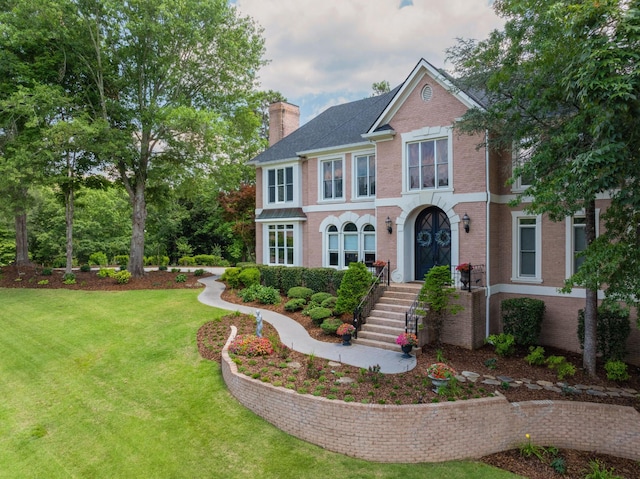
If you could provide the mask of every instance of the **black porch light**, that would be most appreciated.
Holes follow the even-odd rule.
[[[392,234],[393,229],[392,228],[392,221],[389,216],[388,216],[385,221],[385,224],[387,228],[388,233],[391,234]]]
[[[466,212],[465,213],[462,218],[463,226],[464,224],[464,229],[466,233],[469,233],[470,227],[470,218]]]

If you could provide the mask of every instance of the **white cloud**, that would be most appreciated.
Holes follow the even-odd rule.
[[[444,66],[446,48],[453,45],[456,37],[473,38],[485,38],[492,29],[501,27],[502,23],[485,0],[237,0],[236,5],[241,14],[250,16],[263,27],[266,44],[266,58],[271,62],[259,72],[262,88],[279,91],[292,102],[301,105],[303,118],[320,112],[304,111],[304,104],[312,102],[318,110],[318,104],[313,98],[323,98],[326,105],[340,103],[370,95],[372,83],[387,79],[393,87],[402,82],[419,60],[423,57],[438,67]]]

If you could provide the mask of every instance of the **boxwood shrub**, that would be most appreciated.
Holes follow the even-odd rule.
[[[333,317],[331,317],[324,320],[320,326],[324,333],[330,335],[335,335],[338,328],[343,323],[341,319]]]
[[[284,308],[287,311],[292,312],[297,311],[303,309],[306,304],[306,303],[305,299],[301,298],[296,298],[290,300],[285,303]]]
[[[225,270],[221,277],[221,280],[227,283],[231,288],[236,289],[240,286],[240,281],[239,276],[241,271],[240,268],[234,267],[230,267]]]
[[[602,305],[598,308],[597,315],[597,351],[602,354],[604,360],[623,360],[626,354],[626,343],[631,330],[629,319],[629,310],[620,307],[616,305]],[[580,310],[578,316],[578,336],[581,348],[584,348],[584,310]]]
[[[260,272],[258,268],[253,267],[251,268],[247,268],[240,271],[239,276],[239,280],[245,287],[249,287],[255,284],[260,284]]]
[[[316,307],[308,311],[309,316],[313,322],[313,323],[317,325],[321,325],[324,320],[332,316],[332,311],[329,309],[320,307]]]
[[[523,297],[507,299],[501,302],[501,310],[504,333],[513,335],[516,344],[526,346],[537,345],[540,334],[545,311],[545,305],[544,301],[536,299]]]
[[[301,298],[307,300],[312,296],[314,292],[312,289],[302,286],[294,286],[287,291],[287,297],[292,298],[290,299]]]

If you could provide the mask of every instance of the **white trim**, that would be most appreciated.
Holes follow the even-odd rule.
[[[355,143],[339,145],[330,147],[316,149],[310,150],[305,150],[297,152],[299,156],[305,159],[310,157],[314,157],[336,155],[344,154],[350,152],[351,150],[364,148],[371,147],[371,142],[367,141]]]
[[[521,283],[542,283],[542,219],[541,215],[533,215],[527,214],[522,211],[512,211],[512,266],[511,281]],[[535,219],[535,276],[520,276],[520,230],[519,219]]]
[[[426,127],[401,134],[402,145],[402,195],[409,194],[421,191],[453,191],[454,187],[453,182],[453,165],[454,161],[453,154],[453,128],[450,126],[435,126],[431,127]],[[441,139],[447,138],[448,158],[448,186],[438,187],[436,180],[433,188],[410,188],[408,168],[409,168],[407,154],[408,144]],[[434,164],[434,169],[437,169],[437,164]]]
[[[303,249],[303,239],[301,223],[298,221],[274,221],[267,223],[263,223],[262,234],[263,239],[262,256],[263,264],[269,265],[288,266],[302,266],[303,257],[302,253]],[[278,264],[270,262],[269,230],[269,226],[286,225],[289,224],[293,225],[293,264]]]
[[[573,288],[570,293],[561,293],[557,287],[525,284],[510,284],[502,283],[491,286],[491,295],[494,295],[502,293],[509,294],[518,294],[534,296],[544,296],[564,298],[573,298],[586,299],[586,290],[583,288]],[[598,299],[604,299],[604,291],[599,290],[598,293]]]
[[[319,204],[334,203],[339,203],[344,204],[346,200],[347,174],[346,167],[347,169],[346,154],[342,154],[340,155],[328,155],[317,158],[318,195],[317,202]],[[326,162],[334,162],[339,160],[342,164],[342,189],[340,197],[324,198],[324,186],[323,167]]]
[[[321,213],[330,212],[339,213],[344,211],[346,207],[347,207],[351,210],[371,210],[375,208],[376,204],[373,198],[366,200],[361,200],[355,203],[351,203],[346,206],[344,201],[344,200],[338,202],[338,200],[328,201],[323,201],[322,204],[303,206],[303,212],[308,213]],[[397,206],[397,201],[392,204]]]
[[[574,260],[573,255],[575,236],[574,238],[573,219],[576,217],[584,217],[585,213],[584,210],[580,210],[572,216],[567,216],[565,219],[565,279],[569,279],[574,273]],[[595,219],[596,237],[599,237],[600,208],[597,208],[595,212]]]
[[[358,196],[358,187],[357,164],[358,157],[365,157],[374,156],[374,173],[375,177],[374,180],[376,188],[376,193],[377,193],[377,158],[375,149],[370,149],[351,153],[351,201],[361,202],[362,201],[370,201],[375,200],[377,194],[363,196]]]
[[[364,238],[365,232],[363,230],[364,226],[371,225],[375,231],[366,233],[375,235],[375,249],[374,251],[377,257],[377,245],[379,232],[376,227],[376,216],[369,214],[365,214],[360,216],[350,211],[348,211],[339,216],[332,215],[324,218],[320,224],[318,230],[322,237],[322,263],[323,267],[336,268],[336,265],[329,265],[328,233],[327,231],[330,225],[336,226],[337,231],[338,241],[338,264],[337,269],[344,269],[348,267],[344,263],[344,226],[349,223],[353,223],[357,229],[358,245],[357,255],[359,261],[364,260]]]
[[[262,167],[262,182],[263,186],[262,190],[263,202],[263,209],[274,209],[286,207],[300,207],[302,195],[301,194],[301,187],[302,183],[300,163],[296,162],[280,162],[276,164],[269,164],[269,166]],[[269,202],[269,189],[268,172],[270,171],[289,168],[287,167],[292,167],[293,171],[293,196],[292,201],[275,202],[273,203]]]

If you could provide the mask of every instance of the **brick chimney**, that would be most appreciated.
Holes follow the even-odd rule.
[[[285,102],[277,102],[269,105],[269,146],[273,145],[289,134],[298,129],[300,113],[298,106]]]

